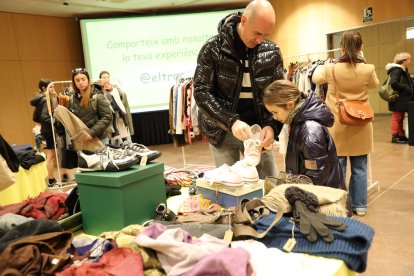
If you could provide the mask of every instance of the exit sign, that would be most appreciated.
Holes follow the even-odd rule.
[[[373,19],[373,7],[371,6],[368,7],[363,9],[363,22],[365,22],[372,21]]]

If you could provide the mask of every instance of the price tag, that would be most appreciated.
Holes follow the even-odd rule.
[[[231,244],[232,239],[233,235],[233,234],[232,230],[226,230],[225,234],[223,239],[229,244]]]
[[[285,245],[283,246],[283,250],[286,252],[291,252],[296,243],[296,240],[293,238],[289,238]]]
[[[146,166],[148,158],[147,156],[142,156],[140,161],[140,165],[142,166]]]

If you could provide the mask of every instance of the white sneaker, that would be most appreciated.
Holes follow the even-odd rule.
[[[259,178],[258,172],[255,166],[252,166],[247,163],[246,162],[244,158],[243,160],[239,161],[238,161],[233,165],[230,167],[233,172],[241,176],[244,183],[258,182]]]
[[[231,169],[231,167],[226,164],[223,164],[223,165],[217,168],[210,170],[204,172],[204,179],[210,184],[214,183],[219,184],[221,184],[232,187],[240,187],[244,185],[242,176],[237,172]]]
[[[251,131],[254,139],[258,140],[259,141],[260,141],[260,137],[261,129],[260,125],[256,124],[255,124],[251,126]]]
[[[246,163],[251,166],[257,166],[260,162],[261,156],[261,152],[262,148],[260,147],[259,146],[260,142],[260,138],[261,128],[258,124],[255,124],[251,126],[252,138],[247,139],[243,142],[244,146],[244,158]]]
[[[243,142],[244,146],[244,157],[245,163],[251,166],[256,166],[260,163],[261,155],[261,150],[260,143],[258,140],[254,139],[248,139]]]

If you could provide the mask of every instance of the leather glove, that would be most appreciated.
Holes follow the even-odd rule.
[[[243,141],[253,136],[251,130],[250,126],[246,123],[240,120],[236,120],[232,126],[231,129],[233,135],[238,139],[242,141]]]
[[[333,229],[341,231],[346,229],[347,225],[342,222],[333,220],[328,218],[325,214],[311,212],[306,206],[307,205],[298,199],[295,203],[295,207],[294,214],[295,222],[298,222],[301,233],[311,242],[315,242],[319,236],[323,238],[326,242],[332,242],[335,238],[329,229]]]

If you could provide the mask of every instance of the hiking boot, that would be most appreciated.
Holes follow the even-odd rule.
[[[407,143],[408,139],[406,140],[400,138],[402,137],[398,136],[393,136],[392,139],[391,143],[392,141],[392,143],[403,144]]]
[[[135,157],[131,156],[127,156],[116,150],[111,149],[110,147],[106,147],[102,149],[95,152],[85,150],[79,151],[78,166],[80,171],[120,171],[126,169],[130,167],[137,162]]]

